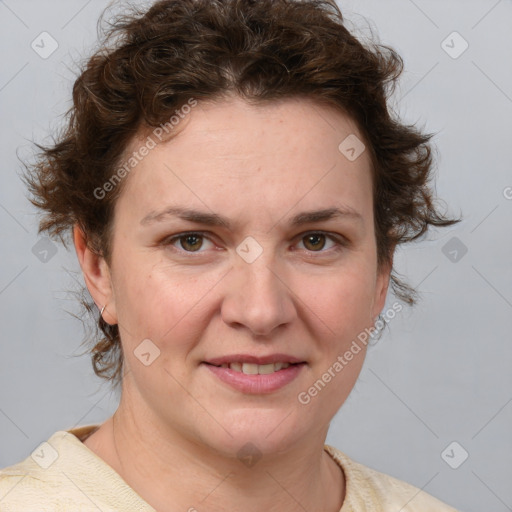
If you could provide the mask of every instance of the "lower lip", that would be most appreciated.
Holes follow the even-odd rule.
[[[205,366],[222,381],[228,384],[232,387],[244,393],[259,394],[271,393],[285,386],[295,379],[301,371],[305,363],[290,365],[289,367],[270,374],[260,375],[251,375],[235,371],[228,368],[219,367],[205,363],[201,363]]]

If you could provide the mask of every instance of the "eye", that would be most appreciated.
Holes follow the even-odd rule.
[[[342,241],[332,235],[327,234],[322,232],[311,232],[302,236],[301,241],[305,247],[307,251],[313,252],[328,252],[328,250],[334,247],[336,251],[346,244]],[[323,251],[328,241],[330,241],[333,245],[327,248],[327,250]]]
[[[310,232],[302,235],[299,242],[303,244],[305,250],[310,253],[326,253],[339,251],[348,245],[347,241],[341,237],[339,237],[322,232]],[[199,232],[188,232],[178,234],[165,239],[160,243],[165,246],[172,246],[177,252],[194,253],[198,253],[205,252],[208,248],[202,251],[199,249],[204,248],[205,241],[213,245],[213,242],[207,237],[205,233]],[[329,241],[331,245],[329,248]]]
[[[211,243],[208,238],[205,237],[203,233],[195,232],[191,232],[189,233],[183,233],[164,240],[163,245],[169,245],[174,246],[179,243],[180,249],[186,252],[204,252],[199,250],[204,244],[205,239]]]

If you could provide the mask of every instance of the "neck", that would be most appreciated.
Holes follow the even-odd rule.
[[[248,457],[236,458],[222,456],[219,452],[197,440],[188,438],[182,433],[159,429],[145,416],[132,414],[131,409],[121,404],[115,414],[100,427],[85,443],[93,451],[107,462],[127,483],[137,493],[156,510],[163,512],[180,510],[192,512],[219,512],[229,510],[296,512],[301,509],[311,512],[339,512],[345,496],[345,483],[342,470],[323,449],[326,432],[277,454],[266,454],[259,459],[248,453]]]

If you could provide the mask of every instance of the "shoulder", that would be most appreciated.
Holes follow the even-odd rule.
[[[70,435],[63,431],[59,431],[54,434],[45,442],[39,445],[27,458],[13,465],[0,469],[0,511],[5,512],[15,512],[35,508],[40,509],[43,504],[41,500],[42,496],[59,496],[59,505],[72,507],[77,505],[76,500],[69,491],[69,481],[59,459],[66,459],[69,453],[73,449],[73,445],[67,443],[66,435]]]
[[[346,485],[346,496],[344,504],[340,512],[352,510],[373,510],[381,512],[395,512],[399,510],[403,512],[457,512],[459,511],[422,490],[406,482],[358,463],[336,448],[325,444],[326,450],[341,467],[345,473]]]
[[[71,510],[113,512],[120,509],[126,512],[154,512],[154,510],[137,495],[115,471],[92,452],[75,436],[82,429],[76,429],[69,431],[57,431],[49,439],[38,446],[26,459],[13,465],[0,469],[0,512],[26,512],[31,509],[40,512],[67,512]]]

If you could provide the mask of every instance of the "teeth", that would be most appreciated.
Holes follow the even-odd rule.
[[[242,371],[242,364],[237,362],[234,362],[229,365],[227,364],[226,366],[231,368],[232,370],[240,372]]]
[[[259,373],[258,370],[259,365],[250,363],[243,363],[242,366],[242,372],[246,374],[248,374],[255,375]]]
[[[260,374],[261,375],[270,374],[280,370],[288,368],[290,365],[290,363],[282,362],[272,363],[261,365],[256,364],[252,363],[246,363],[235,362],[227,364],[222,364],[221,367],[225,368],[229,368],[234,371],[241,372],[245,374],[254,375]]]
[[[268,363],[270,364],[260,365],[259,365],[258,369],[258,373],[261,374],[267,374],[274,373],[275,370],[274,365],[275,367],[274,363]]]

